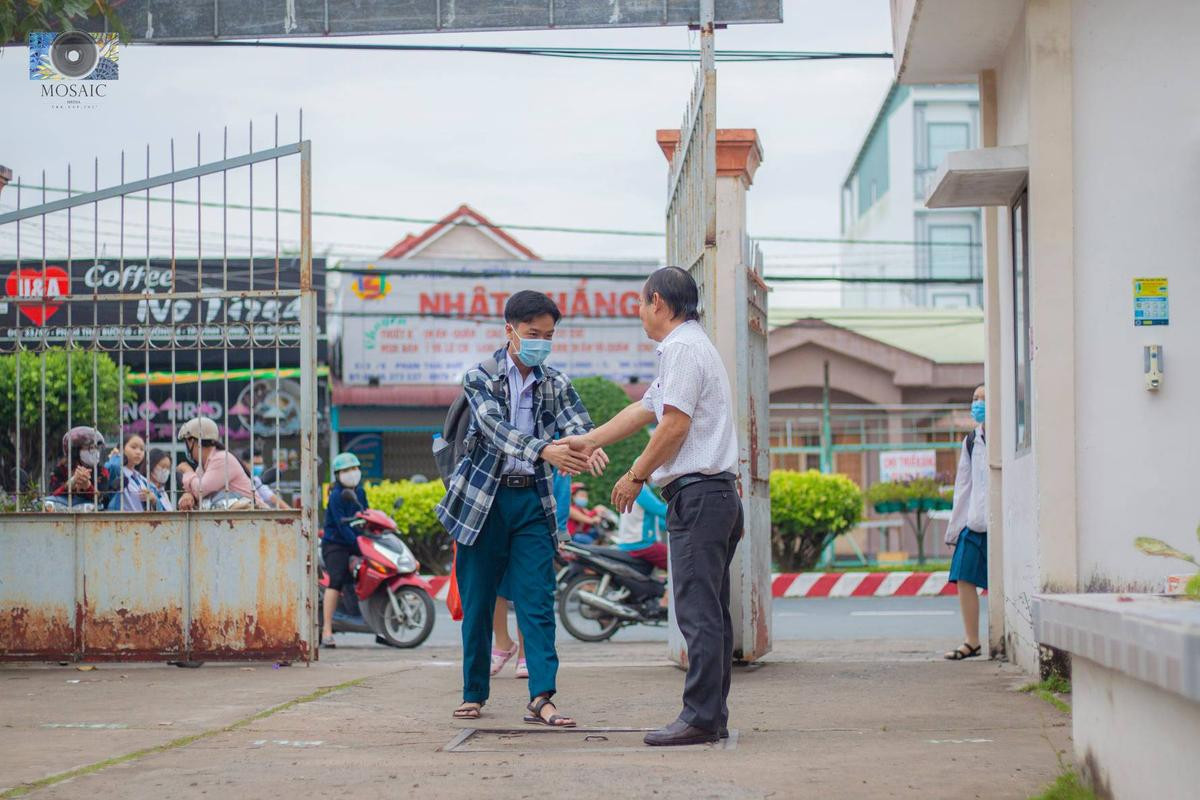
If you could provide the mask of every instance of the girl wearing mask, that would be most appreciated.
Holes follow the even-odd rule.
[[[321,547],[323,561],[330,578],[330,586],[325,590],[321,647],[336,648],[332,627],[333,615],[340,600],[340,594],[343,589],[353,590],[353,579],[349,570],[349,556],[360,554],[357,542],[357,532],[346,522],[357,513],[368,508],[366,496],[361,484],[361,471],[359,459],[352,453],[340,453],[334,458],[332,466],[334,478],[329,491]],[[356,498],[353,503],[341,495],[349,488]]]
[[[162,450],[156,448],[150,450],[149,456],[144,463],[146,477],[151,489],[157,509],[161,511],[174,511],[169,485],[172,468],[172,460],[170,454]]]
[[[978,427],[965,437],[961,450],[956,479],[951,517],[947,525],[945,540],[954,550],[948,582],[956,584],[964,625],[965,639],[961,646],[944,654],[946,660],[960,660],[980,656],[982,648],[979,631],[980,606],[977,587],[986,589],[988,585],[987,557],[988,487],[988,466],[985,424],[985,388],[981,385],[974,391],[971,414]]]
[[[155,498],[148,480],[139,469],[145,460],[145,441],[139,434],[131,434],[126,436],[123,447],[123,452],[114,450],[106,466],[110,476],[110,489],[114,493],[108,505],[109,511],[135,511],[156,510]]]
[[[50,494],[66,499],[71,505],[91,503],[98,509],[106,506],[111,496],[108,490],[110,479],[108,470],[100,463],[104,439],[96,429],[85,426],[78,426],[69,430],[62,439],[63,456],[52,472],[49,483]]]

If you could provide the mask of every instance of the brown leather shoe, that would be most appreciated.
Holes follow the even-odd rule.
[[[651,746],[682,746],[717,743],[719,739],[719,731],[711,731],[692,726],[680,720],[676,720],[668,726],[646,734],[644,738],[644,743]]]

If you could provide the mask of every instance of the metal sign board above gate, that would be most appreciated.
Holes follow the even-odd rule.
[[[505,0],[280,0],[252,3],[231,3],[218,0],[127,0],[116,9],[133,41],[158,42],[187,40],[289,37],[578,28],[647,27],[695,25],[700,22],[702,0],[543,0],[536,2]],[[782,0],[715,0],[715,24],[782,22]],[[95,30],[103,29],[103,19],[89,23]]]

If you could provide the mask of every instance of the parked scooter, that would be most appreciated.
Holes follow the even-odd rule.
[[[40,502],[42,510],[49,513],[78,513],[93,512],[97,510],[97,505],[92,502],[85,502],[81,501],[69,502],[67,497],[59,495],[49,495],[42,498]]]
[[[561,554],[569,565],[558,573],[558,610],[561,623],[571,635],[582,641],[597,642],[611,638],[619,628],[633,624],[666,625],[668,610],[660,604],[666,589],[666,581],[654,576],[652,565],[617,548],[582,545],[569,542],[562,545]]]
[[[434,627],[435,613],[431,586],[417,574],[420,565],[398,535],[398,528],[390,516],[379,510],[365,508],[346,521],[358,532],[357,544],[362,555],[350,557],[350,571],[355,580],[355,592],[343,591],[333,617],[333,631],[339,632],[375,633],[377,643],[403,648],[417,647],[427,639]],[[348,504],[358,505],[353,490],[345,489],[341,495]],[[329,577],[322,562],[320,587],[329,588]]]

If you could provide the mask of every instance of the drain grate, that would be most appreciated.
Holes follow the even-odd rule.
[[[461,730],[449,743],[440,749],[445,752],[467,753],[526,752],[558,752],[569,753],[645,751],[649,749],[642,740],[650,728],[590,728],[556,729],[532,726],[528,728],[469,728]],[[734,750],[737,744],[739,731],[731,729],[729,738],[713,744],[666,748],[672,750]]]

